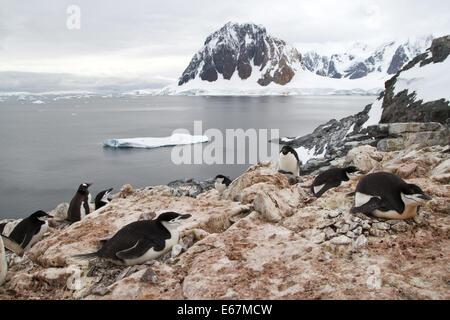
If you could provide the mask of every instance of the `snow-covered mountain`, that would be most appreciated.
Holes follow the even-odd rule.
[[[387,77],[396,73],[409,61],[430,47],[433,37],[431,35],[420,37],[412,38],[405,41],[395,41],[389,42],[375,48],[372,48],[364,44],[356,43],[343,53],[337,53],[329,56],[325,55],[321,55],[314,51],[310,51],[302,54],[302,63],[306,69],[319,75],[339,79],[343,78],[358,79],[371,75],[378,78]]]
[[[220,29],[208,36],[202,48],[195,54],[177,82],[162,89],[160,94],[195,95],[326,95],[334,94],[345,95],[377,94],[382,91],[385,80],[389,78],[389,73],[394,73],[418,53],[423,52],[431,43],[432,37],[421,38],[400,44],[393,42],[372,50],[367,45],[355,44],[348,53],[333,55],[329,58],[310,51],[302,56],[297,49],[289,45],[284,41],[270,35],[263,26],[249,23],[241,24],[229,22]]]
[[[265,28],[261,25],[249,24],[238,24],[229,22],[219,30],[208,36],[202,49],[195,54],[189,65],[180,78],[178,85],[182,85],[197,77],[210,82],[216,81],[220,77],[230,81],[235,71],[240,79],[257,78],[257,83],[262,86],[266,86],[272,82],[283,85],[289,82],[297,71],[301,69],[301,57],[296,49],[288,45],[284,41],[268,35]]]

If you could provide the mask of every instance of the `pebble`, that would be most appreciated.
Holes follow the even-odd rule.
[[[330,218],[334,218],[338,217],[341,213],[342,212],[335,210],[337,211],[334,211],[328,214],[329,219]]]
[[[401,222],[400,220],[387,220],[386,223],[392,226],[393,225],[397,224]]]
[[[351,238],[355,238],[356,235],[351,231],[348,231],[346,234],[347,237]]]
[[[379,230],[388,230],[390,229],[390,225],[386,223],[382,222],[377,222],[379,223],[374,223],[373,222],[372,227]]]
[[[357,248],[363,247],[367,245],[368,244],[368,240],[367,239],[364,235],[360,235],[355,241],[354,243],[354,247]]]
[[[311,241],[317,244],[323,243],[326,239],[326,237],[325,233],[319,233],[313,237],[312,237]]]
[[[347,224],[343,224],[345,225],[341,225],[343,226],[337,229],[337,233],[344,234],[345,234],[350,231],[350,226]]]
[[[329,227],[324,230],[324,231],[326,238],[326,239],[330,239],[335,236],[336,236],[337,233],[331,228]]]
[[[391,229],[397,232],[406,232],[410,227],[406,222],[402,221],[392,226]]]
[[[381,230],[374,228],[372,228],[369,230],[369,234],[376,237],[383,237],[387,235],[387,232],[385,230]]]
[[[103,296],[110,292],[110,288],[109,290],[104,284],[99,284],[101,285],[96,286],[91,290],[91,294],[102,296]]]
[[[353,242],[352,241],[348,236],[342,235],[341,236],[333,238],[330,242],[333,244],[338,245],[347,245]]]
[[[363,230],[362,226],[359,226],[353,230],[351,231],[357,236],[358,236],[362,234]]]
[[[171,257],[174,258],[181,254],[181,253],[183,249],[182,245],[178,244],[177,244],[173,246],[171,252]]]
[[[148,268],[144,273],[140,279],[140,282],[150,282],[154,284],[157,284],[158,282],[158,280],[155,273],[152,268]]]

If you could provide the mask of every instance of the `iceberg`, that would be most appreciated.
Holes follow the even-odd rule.
[[[36,100],[31,103],[35,104],[45,104],[45,102],[41,100]]]
[[[118,148],[143,148],[148,149],[169,146],[186,145],[191,144],[208,142],[209,140],[207,136],[201,136],[199,135],[195,136],[187,134],[174,134],[169,137],[163,137],[159,138],[151,137],[134,138],[122,139],[110,139],[103,141],[103,145],[107,147]]]

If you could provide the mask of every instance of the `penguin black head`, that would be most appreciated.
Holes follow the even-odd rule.
[[[79,186],[78,191],[79,193],[84,194],[88,193],[88,188],[94,184],[91,183],[84,183]]]
[[[217,175],[214,180],[216,181],[214,182],[217,182],[221,184],[226,184],[224,185],[229,186],[231,183],[232,182],[230,178],[223,175]]]
[[[180,224],[180,220],[182,220],[190,218],[192,216],[189,214],[179,214],[175,212],[167,212],[160,214],[156,220],[160,222],[168,222],[169,224],[173,224],[175,225]]]
[[[295,150],[290,146],[286,146],[288,145],[284,146],[283,147],[280,152],[281,153],[284,155],[286,155],[290,153],[297,155],[295,154],[297,154]]]
[[[344,170],[346,173],[348,177],[348,178],[353,179],[361,175],[364,175],[365,173],[365,172],[354,166],[351,166],[344,168]]]
[[[38,211],[34,212],[30,217],[37,220],[44,221],[50,219],[54,217],[41,210]]]
[[[401,196],[403,201],[404,201],[405,205],[417,204],[418,203],[423,203],[428,200],[431,200],[432,198],[423,192],[423,190],[418,186],[414,184],[407,184],[402,188],[401,192]]]

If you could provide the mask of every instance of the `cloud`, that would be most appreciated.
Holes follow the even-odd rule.
[[[278,2],[271,0],[240,0],[218,1],[194,0],[187,1],[165,0],[136,0],[129,2],[102,0],[38,0],[25,3],[15,0],[0,0],[0,71],[10,71],[75,74],[87,80],[97,76],[118,78],[127,77],[136,79],[145,77],[171,79],[178,78],[195,52],[201,48],[206,37],[228,21],[251,22],[264,25],[268,32],[292,44],[301,45],[298,49],[303,52],[317,45],[338,47],[351,41],[368,42],[392,40],[396,38],[427,34],[438,36],[450,33],[450,1],[374,0],[363,1],[353,0],[334,1],[330,0],[302,1],[298,0],[286,0]],[[67,29],[67,8],[71,5],[78,5],[81,11],[80,29],[71,30]]]

